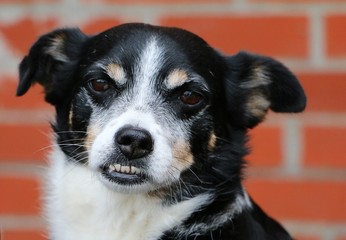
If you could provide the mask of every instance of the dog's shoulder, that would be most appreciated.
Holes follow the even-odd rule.
[[[292,239],[285,229],[275,220],[273,219],[265,213],[263,211],[256,203],[252,201],[252,208],[244,212],[233,219],[227,224],[223,226],[220,237],[215,239],[226,240],[226,239],[239,240],[292,240]]]
[[[165,234],[160,240],[175,240],[179,239],[194,240],[212,240],[216,239],[221,240],[276,240],[292,240],[291,236],[288,233],[280,224],[265,213],[251,198],[251,207],[247,206],[239,209],[239,212],[233,212],[228,214],[228,218],[225,219],[225,216],[219,215],[214,215],[213,223],[223,223],[215,226],[210,222],[199,223],[199,227],[203,226],[205,231],[201,235],[201,229],[195,232],[193,231],[198,228],[197,223],[190,225],[190,229],[185,229],[184,232],[190,234],[180,238],[176,236],[183,236],[183,234],[179,235],[179,233],[172,231]]]

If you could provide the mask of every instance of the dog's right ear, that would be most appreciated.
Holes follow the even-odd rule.
[[[29,54],[20,62],[19,71],[20,80],[17,90],[17,96],[21,96],[25,94],[32,85],[37,82],[43,86],[45,91],[46,96],[45,97],[46,101],[54,105],[61,101],[66,93],[71,87],[70,79],[73,67],[75,67],[78,62],[80,51],[87,38],[79,29],[59,29],[42,36],[38,40],[31,48]]]

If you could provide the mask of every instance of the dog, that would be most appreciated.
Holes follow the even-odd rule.
[[[263,121],[268,111],[293,113],[303,111],[307,102],[304,91],[297,79],[284,65],[269,57],[242,52],[229,56],[213,48],[197,35],[182,29],[156,26],[138,23],[130,23],[117,26],[93,36],[87,36],[78,29],[69,28],[56,30],[40,37],[19,66],[20,81],[17,90],[17,96],[23,96],[35,82],[43,86],[46,101],[55,107],[56,117],[52,125],[55,143],[51,154],[47,177],[45,213],[48,220],[50,238],[54,240],[138,240],[212,240],[293,239],[278,222],[266,215],[248,194],[242,184],[245,157],[248,153],[248,131]]]

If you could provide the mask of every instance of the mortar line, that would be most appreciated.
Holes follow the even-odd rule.
[[[313,67],[317,67],[324,66],[326,61],[325,50],[325,27],[322,13],[321,13],[320,9],[315,8],[310,11],[309,16],[310,16],[309,41],[308,45],[309,47],[309,59],[312,64]]]
[[[301,169],[302,153],[302,145],[303,143],[301,134],[299,121],[292,119],[286,119],[283,124],[282,148],[283,154],[283,166],[285,170],[290,174],[295,175],[299,173]]]

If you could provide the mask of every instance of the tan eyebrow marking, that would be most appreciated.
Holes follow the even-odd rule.
[[[114,80],[120,84],[122,84],[121,85],[126,83],[126,75],[124,70],[119,64],[113,63],[111,63],[107,65],[106,64],[105,69],[106,73]]]
[[[176,69],[172,71],[165,80],[165,83],[168,88],[171,89],[175,88],[179,86],[184,85],[182,84],[188,80],[188,75],[186,71],[180,69]]]

